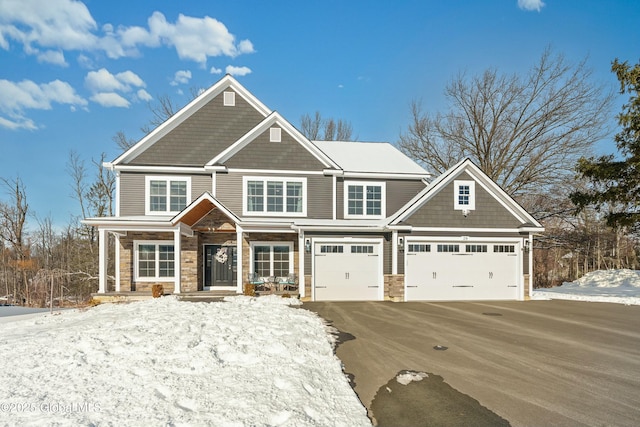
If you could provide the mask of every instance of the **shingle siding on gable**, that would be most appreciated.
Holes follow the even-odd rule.
[[[298,170],[321,171],[326,167],[319,161],[297,141],[285,132],[282,132],[281,138],[281,142],[270,142],[270,133],[268,128],[265,132],[260,135],[228,160],[224,164],[229,168],[244,168],[278,170]]]
[[[307,218],[320,219],[332,219],[332,178],[320,175],[288,174],[277,177],[306,177],[307,181]],[[265,176],[276,177],[275,175],[269,175],[261,173],[237,173],[231,172],[226,174],[218,174],[216,177],[216,198],[224,205],[238,216],[242,216],[243,190],[243,176],[247,175],[252,176]]]
[[[198,166],[205,164],[245,134],[263,120],[264,116],[257,111],[238,94],[236,96],[236,105],[232,107],[223,107],[223,94],[221,93],[134,159],[127,164],[134,165]]]
[[[465,219],[460,210],[454,210],[454,185],[453,180],[449,184],[438,192],[412,215],[403,222],[416,227],[495,228],[516,228],[522,224],[499,203],[496,199],[477,183],[475,187],[476,197],[475,209]],[[461,180],[474,180],[464,171],[455,178]]]
[[[120,177],[120,216],[130,216],[145,215],[145,177],[154,175],[171,176],[186,176],[184,175],[156,174],[132,173],[121,172]],[[190,175],[191,179],[191,202],[203,193],[212,189],[212,184],[211,175]]]

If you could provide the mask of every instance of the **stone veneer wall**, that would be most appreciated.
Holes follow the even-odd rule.
[[[164,233],[150,232],[128,232],[126,236],[120,238],[120,258],[119,262],[120,274],[120,288],[121,292],[138,291],[151,291],[152,284],[162,284],[165,293],[173,293],[174,289],[174,282],[134,282],[134,269],[133,260],[134,262],[133,249],[134,241],[141,240],[173,240],[173,233],[168,232]]]
[[[384,277],[384,299],[399,302],[404,301],[404,275],[400,274],[395,275],[387,274]]]
[[[523,280],[524,286],[524,298],[525,300],[529,300],[531,296],[530,293],[530,279],[529,274],[524,274],[524,282]]]

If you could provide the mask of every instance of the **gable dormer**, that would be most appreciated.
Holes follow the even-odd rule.
[[[233,78],[227,75],[142,139],[130,149],[117,158],[111,165],[146,166],[181,166],[202,167],[209,160],[222,152],[268,116],[272,112]]]

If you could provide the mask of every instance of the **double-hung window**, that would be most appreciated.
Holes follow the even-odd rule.
[[[183,210],[190,201],[191,185],[190,177],[166,177],[146,176],[146,183],[145,212],[149,215],[175,214]]]
[[[475,182],[468,180],[454,180],[454,210],[475,210]]]
[[[265,242],[256,242],[251,245],[253,262],[252,267],[252,272],[257,274],[260,277],[268,277],[272,276],[279,277],[285,277],[293,272],[293,244],[288,242],[277,243]]]
[[[170,281],[174,279],[175,275],[175,260],[174,245],[172,241],[136,241],[134,245],[135,247],[135,279],[139,281]]]
[[[344,193],[344,214],[345,218],[381,218],[385,217],[385,183],[356,182],[346,181]]]
[[[306,178],[278,178],[256,177],[244,177],[243,182],[244,193],[243,202],[243,209],[244,215],[257,215],[302,216],[306,215]]]

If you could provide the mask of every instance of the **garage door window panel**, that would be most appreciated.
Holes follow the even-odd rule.
[[[438,244],[437,247],[437,252],[442,253],[459,253],[460,251],[460,246],[457,244]]]

